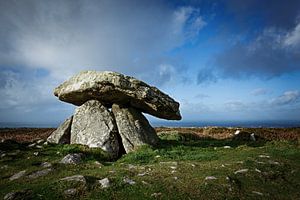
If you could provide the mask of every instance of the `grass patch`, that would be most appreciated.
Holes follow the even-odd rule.
[[[30,147],[26,144],[19,144],[11,141],[0,144],[1,155],[0,162],[0,199],[12,191],[23,191],[33,199],[157,199],[284,199],[299,199],[300,195],[300,154],[298,141],[260,141],[256,142],[221,140],[210,138],[202,138],[178,132],[160,134],[161,141],[156,147],[142,146],[137,151],[124,155],[116,161],[111,158],[100,149],[88,148],[82,145],[44,145],[43,148]],[[65,165],[58,162],[68,153],[81,153],[85,154],[83,162],[77,165]],[[26,177],[31,173],[44,169],[40,166],[42,162],[52,163],[52,170],[48,175],[33,179]],[[64,182],[59,179],[79,174],[85,176],[86,184],[79,182]],[[103,189],[97,181],[107,177],[110,181],[110,188]],[[22,170],[26,170],[25,176],[13,181],[8,180],[11,176]],[[64,195],[64,191],[71,188],[76,188],[77,192],[72,197]],[[127,178],[136,183],[131,185],[123,180]],[[95,161],[102,162],[102,166],[96,165]],[[215,177],[210,180],[206,177]]]

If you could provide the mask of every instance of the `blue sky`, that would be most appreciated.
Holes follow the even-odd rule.
[[[75,0],[57,1],[35,0],[13,1],[0,0],[0,93],[1,97],[0,114],[0,122],[57,123],[62,121],[73,113],[75,106],[59,101],[53,94],[53,89],[65,80],[82,70],[108,70],[115,71],[139,78],[152,85],[156,86],[180,102],[180,108],[184,121],[257,121],[277,120],[294,121],[300,119],[300,1],[296,0],[283,1],[279,0],[229,0],[153,1],[133,0],[111,1],[83,1]],[[149,117],[152,122],[158,119]]]

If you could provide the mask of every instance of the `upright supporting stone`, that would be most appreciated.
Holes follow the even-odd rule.
[[[147,144],[153,145],[157,144],[159,140],[154,129],[151,126],[148,121],[142,113],[134,108],[131,107],[127,108],[113,103],[112,109],[118,128],[120,136],[121,136],[123,145],[126,152],[127,153],[134,150],[136,147]]]
[[[47,140],[49,143],[64,144],[69,144],[70,142],[70,137],[71,127],[73,116],[71,116],[71,117],[67,119],[47,138]]]
[[[90,147],[99,147],[113,156],[117,156],[119,149],[119,144],[117,136],[117,127],[114,119],[112,115],[108,109],[102,105],[99,101],[95,100],[89,100],[75,110],[75,115],[74,113],[73,122],[71,128],[71,144],[82,144],[87,145]]]

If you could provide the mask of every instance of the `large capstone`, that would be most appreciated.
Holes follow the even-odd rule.
[[[47,141],[50,143],[65,144],[69,144],[70,142],[70,137],[71,127],[73,116],[71,116],[71,117],[67,119],[47,138]]]
[[[151,126],[148,121],[142,113],[134,108],[130,107],[123,107],[113,103],[112,109],[118,128],[120,136],[121,136],[123,145],[126,153],[132,151],[138,147],[146,144],[153,145],[157,144],[159,140],[154,129]]]
[[[119,146],[117,134],[117,127],[114,119],[112,115],[109,110],[98,101],[96,100],[89,100],[75,110],[75,115],[74,113],[71,129],[71,144],[80,144],[87,145],[90,147],[99,147],[114,156],[117,156],[119,150]]]
[[[132,77],[126,76],[115,72],[103,71],[105,72],[89,71],[84,71],[74,76],[56,88],[54,94],[61,100],[79,106],[90,100],[98,100],[105,106],[109,108],[115,103],[120,105],[124,105],[135,108],[141,111],[155,116],[160,118],[172,120],[180,120],[181,116],[179,110],[179,103],[159,90],[155,87],[150,86],[143,82]]]

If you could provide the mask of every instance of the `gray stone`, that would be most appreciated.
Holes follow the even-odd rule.
[[[159,90],[155,87],[150,86],[143,82],[132,77],[126,76],[115,72],[103,71],[105,72],[89,71],[83,71],[63,83],[54,90],[54,95],[58,97],[61,100],[79,106],[85,103],[86,101],[96,99],[100,101],[107,107],[111,107],[113,103],[124,105],[136,108],[141,111],[155,116],[161,118],[173,120],[180,120],[181,116],[179,110],[179,103]]]
[[[19,190],[21,191],[16,191],[7,193],[4,197],[3,199],[6,200],[26,200],[33,199],[32,192],[31,190]]]
[[[82,158],[83,154],[79,153],[72,153],[74,154],[69,154],[64,157],[60,162],[60,163],[65,164],[79,164],[82,160]]]
[[[68,189],[64,191],[64,195],[69,197],[70,196],[75,196],[78,192],[79,191],[75,188],[72,188]]]
[[[157,144],[159,140],[154,129],[151,126],[148,121],[143,114],[134,108],[130,108],[122,107],[116,104],[112,105],[112,111],[114,115],[122,141],[124,148],[127,153],[132,151],[139,146],[147,144],[152,145]]]
[[[73,116],[71,116],[71,117],[67,119],[47,138],[47,140],[49,143],[64,144],[68,144],[70,143],[70,139],[71,127]]]
[[[125,178],[123,179],[124,183],[131,185],[137,184],[136,183],[136,182],[128,178]]]
[[[248,169],[241,169],[236,171],[235,170],[234,174],[240,174],[245,173],[249,171]]]
[[[22,177],[26,174],[26,170],[22,170],[24,171],[21,171],[15,174],[9,178],[10,181],[18,179]]]
[[[60,179],[62,181],[67,181],[82,182],[84,184],[86,184],[86,180],[84,176],[80,175],[73,175],[75,176],[71,176]]]
[[[53,169],[52,168],[49,168],[45,169],[31,173],[32,174],[28,175],[28,178],[32,179],[39,178],[39,177],[48,175]]]
[[[108,188],[110,186],[110,182],[108,178],[103,178],[105,179],[98,180],[99,184],[101,184],[101,187],[104,188]]]
[[[45,142],[45,140],[44,139],[40,139],[35,142],[38,144],[40,144]]]
[[[42,166],[40,167],[47,168],[52,167],[52,164],[48,162],[44,162],[43,163],[42,162],[40,166]]]
[[[75,112],[71,128],[71,144],[82,144],[87,145],[90,147],[99,147],[113,156],[117,156],[119,151],[119,144],[117,136],[117,127],[113,117],[109,110],[105,107],[97,100],[89,100],[75,110]]]
[[[205,180],[214,180],[218,179],[214,176],[209,176],[205,177]]]

